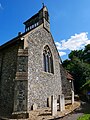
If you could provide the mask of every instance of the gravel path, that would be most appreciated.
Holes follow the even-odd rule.
[[[71,114],[65,117],[60,119],[61,120],[78,120],[76,119],[83,115],[83,113],[73,113],[75,114]]]
[[[90,114],[90,104],[85,102],[82,102],[81,107],[79,108],[71,114],[68,115],[62,118],[58,119],[59,120],[77,120],[77,118],[81,116],[85,113]]]

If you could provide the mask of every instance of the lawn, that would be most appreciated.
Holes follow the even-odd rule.
[[[77,120],[90,120],[90,114],[84,114],[84,115],[78,118]]]

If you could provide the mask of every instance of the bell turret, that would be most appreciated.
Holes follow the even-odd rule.
[[[38,11],[40,12],[37,13],[29,19],[28,20],[24,22],[25,28],[25,32],[27,32],[33,29],[34,29],[40,25],[43,24],[43,28],[44,27],[49,31],[50,31],[50,27],[49,18],[48,10],[47,10],[46,6],[43,5],[42,9]]]

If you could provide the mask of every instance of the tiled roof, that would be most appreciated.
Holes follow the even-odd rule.
[[[74,80],[72,75],[67,71],[66,70],[67,79],[70,80]]]

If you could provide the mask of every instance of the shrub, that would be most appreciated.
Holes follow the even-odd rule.
[[[90,114],[84,114],[84,115],[78,118],[77,120],[90,120]]]

